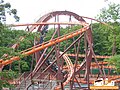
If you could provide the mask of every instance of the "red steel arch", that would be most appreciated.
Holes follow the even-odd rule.
[[[68,11],[55,11],[48,13],[41,17],[39,19],[36,23],[45,22],[49,21],[50,19],[56,16],[63,15],[72,16],[77,20],[81,22],[85,22],[85,21],[82,17],[75,13]],[[30,31],[33,31],[37,26],[38,25],[32,27],[31,26]],[[39,26],[38,30],[36,31],[41,31],[42,26]]]

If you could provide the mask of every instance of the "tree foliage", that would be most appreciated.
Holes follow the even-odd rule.
[[[120,55],[116,55],[108,59],[106,59],[104,60],[110,63],[108,64],[114,66],[117,73],[120,73]]]
[[[113,27],[112,29],[110,28],[106,30],[108,31],[103,31],[107,33],[106,35],[107,39],[106,41],[109,42],[108,45],[108,50],[110,49],[112,51],[112,55],[116,55],[111,58],[106,60],[107,61],[111,64],[110,65],[116,66],[115,67],[117,72],[120,72],[120,65],[119,67],[120,63],[119,64],[120,60],[120,55],[119,57],[120,51],[120,38],[119,40],[120,36],[120,25],[119,27],[120,23],[120,4],[110,3],[107,8],[103,8],[102,7],[101,12],[97,17],[99,20],[106,22],[110,25],[114,26]]]
[[[102,8],[100,13],[97,17],[98,19],[104,22],[119,22],[120,20],[120,4],[111,3],[107,5],[109,6],[107,7]]]
[[[20,17],[18,17],[17,12],[17,10],[16,9],[12,9],[11,6],[11,4],[9,3],[5,3],[4,0],[0,0],[0,22],[2,23],[6,21],[6,16],[7,12],[9,15],[13,15],[13,16],[17,22],[18,20],[19,22]]]
[[[21,30],[13,30],[5,26],[1,25],[0,28],[1,26],[0,31],[0,44],[1,42],[0,47],[1,51],[0,49],[0,55],[1,59],[5,60],[10,58],[11,57],[16,56],[23,57],[20,52],[23,50],[24,50],[33,46],[34,38],[38,36],[40,34],[36,33],[29,33],[25,31]],[[30,69],[31,57],[32,56],[27,57],[23,59],[21,59],[20,63],[19,61],[13,62],[12,67],[13,70],[18,71],[18,63],[22,64],[21,65],[20,67],[22,71],[22,72],[27,71],[31,70]],[[17,49],[13,49],[10,47],[14,44],[17,43],[19,44],[19,48]],[[21,40],[20,42],[19,37],[26,37],[22,42]],[[8,54],[9,57],[6,58],[2,56],[4,55],[4,54]],[[7,66],[5,66],[4,69],[9,69],[9,65]]]
[[[2,90],[3,86],[5,89],[5,87],[9,88],[13,88],[13,84],[12,86],[8,81],[16,77],[17,77],[17,73],[15,73],[15,72],[11,70],[7,71],[9,70],[5,70],[1,72],[0,73],[0,90]]]
[[[118,41],[116,41],[118,37],[116,36],[119,36],[120,28],[120,27],[117,26],[119,26],[120,18],[120,4],[110,3],[109,5],[108,3],[108,8],[102,8],[100,14],[96,17],[100,20],[105,22],[109,22],[107,23],[113,26],[113,27],[110,31],[111,35],[110,33],[109,39],[111,39],[113,47],[112,45],[112,55],[116,54],[116,50],[118,50],[116,48],[117,44],[116,46],[117,42]]]
[[[19,55],[22,55],[19,52],[33,46],[33,42],[35,37],[39,37],[38,36],[39,33],[29,33],[22,30],[12,30],[7,27],[1,26],[1,30],[0,28],[1,34],[0,32],[1,39],[0,37],[1,42],[0,49],[1,49],[0,52],[0,56],[3,56],[3,54],[8,54],[10,56],[18,56],[22,57]],[[10,65],[5,66],[3,69],[3,70],[7,70],[11,69],[16,72],[18,73],[22,73],[28,71],[30,71],[31,67],[31,63],[32,59],[31,56],[29,56],[25,58],[21,58],[21,60],[20,61],[16,61],[12,63],[11,67],[10,69]],[[9,88],[13,87],[13,86],[9,84],[10,83],[6,81],[8,80],[0,80],[1,86],[2,87],[9,87]],[[20,43],[20,45],[18,49],[15,50],[9,47],[12,45],[16,43]],[[21,42],[19,41],[19,37],[22,37],[20,36],[25,36],[26,38]],[[0,73],[3,73],[3,77],[6,77],[3,72]],[[6,59],[5,57],[4,59]],[[19,65],[20,63],[20,67]]]

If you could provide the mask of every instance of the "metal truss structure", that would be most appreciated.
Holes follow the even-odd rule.
[[[27,26],[28,33],[29,32],[31,32],[35,30],[41,33],[39,41],[35,39],[34,42],[34,46],[23,51],[20,53],[24,56],[28,56],[32,54],[36,55],[35,56],[36,64],[34,70],[28,74],[24,74],[19,77],[19,80],[16,81],[17,83],[15,90],[33,90],[34,87],[34,90],[65,90],[65,89],[74,90],[78,89],[79,90],[89,90],[90,88],[90,84],[94,83],[93,82],[93,77],[91,73],[91,68],[98,68],[99,72],[99,77],[106,79],[104,78],[108,77],[104,74],[103,68],[107,68],[110,69],[115,67],[102,67],[101,69],[101,65],[109,64],[106,62],[99,62],[98,63],[97,58],[110,58],[110,56],[96,56],[93,49],[93,44],[92,29],[90,24],[85,21],[85,19],[87,19],[94,20],[103,24],[108,25],[106,24],[91,18],[80,16],[72,12],[68,11],[55,11],[47,14],[41,17],[40,18],[36,23],[32,24],[27,24],[11,25],[14,26]],[[18,56],[14,56],[16,57],[12,57],[8,60],[2,61],[4,60],[0,60],[0,66],[2,69],[2,67],[11,63],[14,61],[18,60],[21,58]],[[49,25],[54,27],[54,31],[51,36],[51,39],[47,41],[44,41],[45,36]],[[68,33],[63,35],[61,35],[61,34],[63,27],[68,27]],[[71,32],[70,31],[74,25],[78,25],[81,27],[77,30],[73,30],[75,31]],[[14,49],[18,47],[20,43],[17,43],[12,46]],[[68,18],[68,21],[64,22],[60,21],[62,16],[62,19],[67,18]],[[20,41],[21,41],[26,37],[20,37]],[[92,63],[92,58],[94,58],[94,63]],[[84,87],[81,85],[83,84],[87,85]],[[70,43],[66,43],[71,41],[69,40],[73,41],[69,44]],[[80,62],[79,57],[82,57]],[[94,79],[98,77],[96,76],[95,75]],[[64,47],[64,50],[60,49]],[[35,89],[34,85],[35,87],[36,85],[37,89]],[[69,52],[73,51],[72,52],[72,53]]]

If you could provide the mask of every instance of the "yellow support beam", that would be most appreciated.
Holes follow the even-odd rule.
[[[119,87],[117,86],[90,86],[90,89],[93,90],[119,90]]]

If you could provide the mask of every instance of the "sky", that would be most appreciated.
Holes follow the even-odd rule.
[[[78,14],[82,16],[92,17],[93,18],[98,14],[100,13],[100,9],[106,6],[107,6],[108,3],[111,2],[119,3],[120,5],[120,0],[107,0],[109,1],[105,0],[5,0],[5,2],[10,2],[12,7],[13,8],[17,9],[18,13],[18,15],[20,18],[19,24],[20,23],[33,23],[43,15],[52,11],[56,11],[63,10],[71,11]],[[8,24],[14,24],[17,22],[14,22],[13,18],[9,18],[7,21]]]

